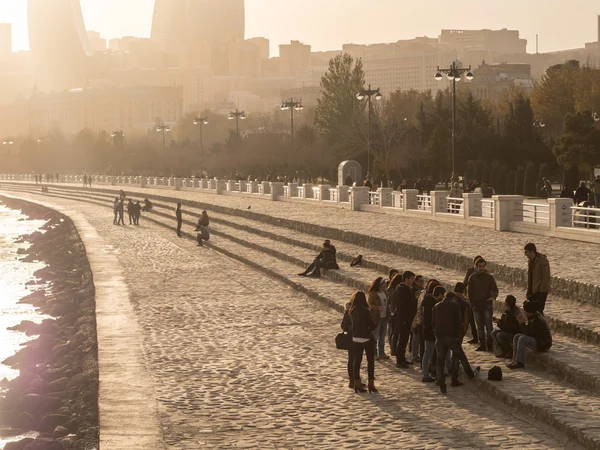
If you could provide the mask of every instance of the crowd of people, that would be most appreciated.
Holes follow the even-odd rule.
[[[377,392],[375,385],[375,361],[390,359],[386,352],[386,343],[399,369],[406,369],[415,364],[420,364],[422,383],[437,383],[441,393],[446,393],[446,371],[451,375],[451,386],[457,387],[463,384],[459,379],[459,367],[462,366],[467,377],[471,379],[477,375],[480,367],[472,368],[461,345],[470,328],[471,339],[467,343],[477,345],[478,352],[496,352],[496,358],[509,360],[505,366],[512,370],[525,367],[525,355],[527,347],[536,352],[546,352],[552,345],[552,336],[543,314],[550,286],[550,266],[546,256],[538,252],[535,244],[529,243],[523,249],[528,262],[528,288],[522,309],[518,307],[515,296],[507,295],[504,302],[504,310],[500,318],[494,317],[494,304],[500,293],[493,275],[488,272],[487,263],[483,257],[477,255],[473,260],[473,265],[467,269],[464,280],[456,283],[452,291],[448,291],[435,279],[426,280],[423,276],[407,271],[390,270],[386,277],[378,277],[371,284],[367,292],[356,291],[346,304],[341,326],[349,338],[347,368],[350,388],[357,392]],[[322,251],[308,269],[299,275],[306,276],[323,268],[336,269],[335,248],[330,241],[325,241]],[[368,385],[361,382],[360,371],[364,354],[367,361]]]

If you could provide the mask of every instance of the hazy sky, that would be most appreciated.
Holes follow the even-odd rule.
[[[422,36],[437,37],[441,28],[492,29],[507,28],[520,30],[522,37],[528,39],[528,52],[535,52],[535,34],[540,34],[540,52],[580,47],[597,39],[597,16],[600,12],[600,0],[425,0],[246,0],[246,37],[264,36],[271,40],[272,54],[276,54],[278,45],[295,38],[313,46],[314,51],[339,49],[343,43],[362,43],[387,42]],[[99,31],[106,39],[128,35],[149,37],[154,0],[81,0],[87,30]],[[13,22],[13,50],[28,49],[26,15],[26,0],[0,0],[0,21]]]

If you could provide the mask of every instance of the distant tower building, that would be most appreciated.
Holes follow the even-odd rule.
[[[86,65],[87,57],[93,54],[87,35],[79,0],[28,0],[28,19],[29,41],[32,60],[40,76],[35,83],[42,89],[60,90],[84,86],[86,77]]]
[[[209,42],[226,43],[244,39],[245,33],[245,9],[244,0],[155,0],[155,5],[151,35],[153,40],[161,44],[166,51],[173,51],[183,45],[191,45],[204,41]]]
[[[0,23],[0,62],[6,62],[10,56],[12,52],[12,27],[10,23]]]

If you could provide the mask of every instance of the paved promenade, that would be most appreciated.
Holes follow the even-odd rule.
[[[404,217],[400,214],[382,214],[367,212],[356,212],[336,207],[329,207],[291,202],[273,202],[248,196],[217,195],[199,191],[177,191],[169,189],[96,185],[95,188],[112,189],[117,192],[122,188],[127,192],[135,192],[174,197],[244,210],[250,207],[252,212],[324,226],[331,227],[391,240],[404,242],[431,249],[472,257],[480,253],[489,261],[508,266],[526,269],[527,263],[523,253],[523,247],[528,242],[535,242],[539,251],[547,255],[551,262],[553,275],[589,284],[600,285],[597,268],[600,252],[600,245],[523,233],[499,232],[490,229],[409,217]]]
[[[143,220],[140,227],[117,227],[112,225],[112,214],[108,208],[66,199],[47,197],[43,201],[80,212],[105,240],[122,265],[131,300],[143,336],[143,349],[159,406],[159,415],[167,449],[302,449],[362,448],[369,449],[449,448],[472,449],[549,449],[578,448],[557,435],[553,430],[504,406],[469,383],[458,389],[449,388],[449,394],[443,398],[433,385],[421,384],[417,370],[399,372],[389,363],[377,363],[376,376],[381,393],[357,395],[347,387],[345,353],[335,350],[333,343],[341,318],[338,314],[289,288],[207,248],[198,248],[193,241],[177,238],[173,232]],[[301,206],[246,200],[246,205],[259,212],[273,207],[282,215],[300,214]],[[326,221],[345,220],[350,224],[357,213],[316,208],[304,220],[316,220],[318,214]],[[190,193],[168,193],[198,200],[243,206],[243,200]],[[367,221],[382,217],[401,238],[405,230],[391,223],[405,219],[361,213],[362,233],[370,230]],[[39,202],[39,195],[13,193]]]

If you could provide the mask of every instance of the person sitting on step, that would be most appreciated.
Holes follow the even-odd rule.
[[[552,344],[552,337],[547,323],[543,315],[537,309],[537,305],[533,302],[528,300],[523,303],[524,314],[519,315],[517,319],[521,327],[520,333],[515,335],[513,339],[513,361],[506,366],[510,369],[524,368],[525,352],[527,347],[536,352],[544,352],[551,348]]]
[[[306,276],[318,278],[321,277],[321,269],[339,269],[336,258],[336,248],[331,244],[330,240],[325,240],[321,251],[314,260],[312,264],[303,272],[298,274],[300,276]]]
[[[501,318],[502,319],[492,318],[498,327],[492,331],[492,338],[501,351],[496,357],[503,359],[511,358],[513,353],[512,344],[515,335],[520,332],[520,325],[517,319],[520,314],[521,316],[521,309],[516,304],[516,299],[513,295],[508,295],[505,300],[505,310]]]

